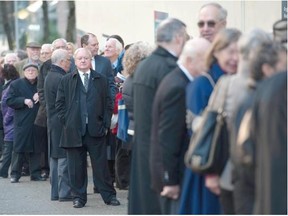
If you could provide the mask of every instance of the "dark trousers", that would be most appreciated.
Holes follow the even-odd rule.
[[[241,166],[235,166],[233,171],[232,174],[232,182],[234,185],[234,190],[233,194],[234,198],[234,203],[235,213],[238,214],[253,214],[253,211],[255,196],[254,173],[252,169],[245,168]]]
[[[69,198],[71,197],[71,189],[69,180],[68,169],[67,158],[52,158],[51,156],[50,161],[50,174],[51,194],[51,200],[55,200]]]
[[[47,127],[37,126],[39,125],[34,125],[35,131],[36,131],[35,134],[36,143],[40,146],[41,150],[41,169],[42,173],[45,173],[49,175],[49,166],[48,149],[48,142]]]
[[[6,178],[8,177],[8,173],[9,167],[11,163],[12,154],[13,148],[13,141],[4,141],[4,143],[2,151],[2,163],[0,165],[0,176]]]
[[[130,173],[131,155],[131,151],[122,147],[122,142],[120,139],[116,138],[116,149],[115,168],[116,186],[120,189],[124,189],[128,187],[129,185]]]
[[[161,211],[162,216],[163,215],[175,215],[179,213],[179,202],[180,202],[178,198],[178,200],[174,200],[166,197],[163,197],[159,195],[159,199]]]
[[[221,187],[220,201],[223,213],[224,214],[235,214],[234,205],[234,200],[233,191],[226,190],[222,188]]]
[[[66,150],[67,154],[68,170],[72,191],[72,195],[74,200],[78,200],[85,205],[87,201],[87,152],[89,152],[94,180],[96,186],[104,202],[110,202],[113,196],[116,197],[116,192],[112,184],[111,176],[110,175],[107,164],[107,152],[105,141],[105,137],[99,138],[91,137],[86,130],[86,134],[82,138],[82,147],[72,148],[67,148]]]
[[[12,152],[12,164],[10,176],[19,179],[21,176],[21,174],[23,162],[25,158],[25,153]],[[41,176],[41,168],[40,164],[41,154],[39,153],[29,153],[29,162],[30,176],[33,177],[37,178],[37,177]]]
[[[115,166],[116,148],[116,135],[112,133],[111,134],[111,130],[106,136],[107,154],[107,159],[109,171],[112,179],[113,183],[115,182]]]

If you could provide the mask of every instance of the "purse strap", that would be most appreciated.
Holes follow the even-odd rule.
[[[220,105],[218,109],[218,111],[224,111],[226,99],[228,94],[228,91],[231,77],[230,75],[226,76],[225,76],[225,80],[224,81],[226,82],[225,85],[226,86],[222,85],[221,86],[221,89],[223,89],[224,93],[225,94],[221,97],[217,96],[219,93],[219,86],[214,89],[213,89],[215,96],[214,94],[213,99],[211,102],[209,99],[209,103],[208,107],[211,103],[211,105],[215,103],[216,97],[219,102],[219,106]],[[209,75],[207,76],[206,76],[208,79],[208,76],[212,79],[210,75]],[[219,82],[223,81],[222,82],[221,84],[223,83],[224,85],[223,80],[219,80],[221,81]],[[213,82],[215,83],[214,80]]]
[[[216,83],[215,82],[209,73],[203,73],[202,75],[206,77],[209,81],[213,89],[214,89],[214,87]]]
[[[224,111],[226,99],[228,94],[228,91],[231,80],[231,75],[229,75],[224,78],[228,78],[224,81],[226,81],[226,84],[224,92],[224,97],[222,98],[221,105],[222,111]]]

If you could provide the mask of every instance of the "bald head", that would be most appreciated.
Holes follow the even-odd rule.
[[[210,46],[211,45],[209,41],[203,38],[194,38],[187,41],[179,58],[178,63],[184,66],[189,72],[193,77],[195,77],[199,75],[203,72],[205,71],[205,59],[207,50],[209,50]]]

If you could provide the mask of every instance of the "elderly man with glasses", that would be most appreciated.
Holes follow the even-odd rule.
[[[209,3],[204,5],[200,8],[199,15],[199,19],[197,24],[199,28],[199,32],[201,37],[203,37],[211,42],[212,42],[215,36],[221,29],[226,28],[226,26],[227,10],[223,8],[220,4],[216,3]]]
[[[221,214],[221,208],[219,200],[219,196],[214,194],[209,190],[207,186],[214,186],[217,181],[217,176],[213,175],[200,176],[192,171],[188,168],[186,168],[184,176],[182,191],[181,195],[180,200],[179,214]],[[226,24],[227,12],[219,3],[211,3],[205,4],[199,9],[198,24],[200,37],[202,37],[212,42],[217,34],[222,30],[226,28]],[[191,86],[188,86],[187,91],[190,91]]]

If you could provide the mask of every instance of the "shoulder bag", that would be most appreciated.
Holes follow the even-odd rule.
[[[209,106],[205,109],[201,117],[201,122],[199,126],[196,131],[194,131],[190,141],[189,147],[185,155],[185,163],[187,167],[192,169],[193,172],[201,174],[221,174],[225,166],[229,156],[229,140],[226,121],[226,114],[224,110],[225,101],[227,94],[229,82],[228,81],[225,90],[225,97],[221,98],[220,107],[218,110],[213,110],[209,108]],[[211,81],[212,77],[208,78],[206,74],[206,77]]]

